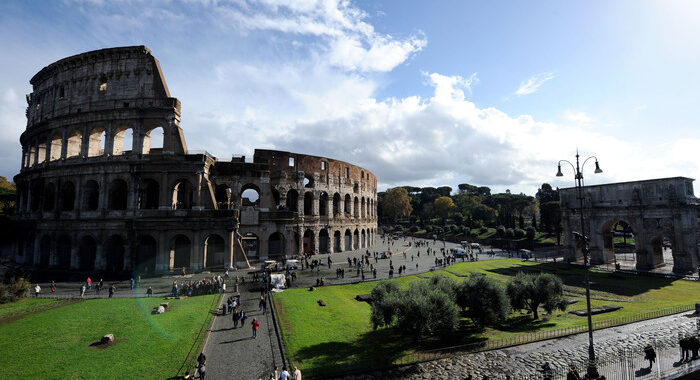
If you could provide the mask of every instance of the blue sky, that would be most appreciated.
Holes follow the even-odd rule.
[[[270,0],[206,1],[62,1],[38,3],[5,1],[0,4],[0,170],[0,175],[11,177],[19,171],[21,155],[18,139],[26,124],[24,94],[31,92],[28,80],[45,65],[72,54],[112,46],[146,44],[160,61],[172,94],[183,102],[182,125],[190,150],[208,150],[224,160],[234,154],[252,155],[253,148],[273,148],[327,156],[360,164],[378,175],[381,188],[398,185],[452,185],[465,182],[532,194],[542,181],[565,187],[572,183],[553,177],[558,159],[572,159],[577,146],[583,154],[597,154],[605,173],[586,177],[589,184],[677,176],[700,178],[700,116],[696,108],[700,98],[700,3],[692,1],[530,1],[526,2],[416,1],[284,1]]]

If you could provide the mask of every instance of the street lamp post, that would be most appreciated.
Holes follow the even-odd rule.
[[[563,176],[561,169],[561,162],[566,162],[570,164],[574,170],[575,176],[575,181],[578,194],[580,214],[581,230],[581,234],[575,233],[576,237],[580,240],[584,257],[584,279],[586,290],[587,316],[588,324],[589,346],[589,358],[587,370],[587,374],[593,378],[598,378],[598,373],[595,362],[595,355],[593,339],[593,333],[591,313],[590,291],[589,270],[589,256],[590,252],[589,247],[589,238],[585,234],[583,209],[584,210],[583,194],[582,190],[583,184],[583,175],[582,170],[588,160],[594,157],[595,161],[595,169],[594,173],[602,173],[596,156],[587,157],[579,167],[579,155],[577,149],[576,158],[576,166],[566,160],[560,160],[558,163],[558,171],[556,176],[560,177]]]

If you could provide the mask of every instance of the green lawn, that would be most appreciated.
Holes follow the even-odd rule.
[[[36,298],[24,298],[15,302],[0,304],[0,319],[11,314],[15,315],[20,313],[29,312],[47,307],[54,304],[65,301],[60,299]]]
[[[555,264],[544,264],[510,259],[460,263],[447,267],[449,271],[462,275],[474,272],[480,272],[504,282],[519,270],[556,272],[564,281],[566,297],[580,300],[564,312],[556,312],[552,315],[542,315],[539,321],[532,321],[530,314],[512,313],[507,322],[508,328],[503,330],[487,329],[483,331],[475,331],[467,319],[463,319],[462,329],[447,341],[423,340],[419,342],[400,335],[391,328],[385,328],[373,331],[369,320],[370,304],[354,300],[355,295],[369,293],[377,282],[325,287],[319,287],[313,292],[303,289],[290,289],[273,297],[280,317],[283,339],[289,355],[302,371],[320,367],[334,365],[336,372],[339,367],[351,368],[371,360],[386,364],[390,364],[415,351],[493,339],[509,338],[537,331],[544,331],[586,324],[586,318],[573,315],[567,311],[585,309],[582,270]],[[697,301],[700,297],[700,285],[696,282],[647,277],[637,278],[633,276],[594,271],[591,275],[592,287],[592,306],[615,304],[623,306],[622,310],[593,316],[594,321],[628,316],[672,306],[683,305]],[[410,281],[422,280],[416,276],[408,276],[388,281],[396,281],[405,287]],[[461,281],[457,275],[442,270],[420,275],[424,277],[442,273]],[[326,303],[327,307],[321,307],[316,303],[320,298]]]
[[[87,300],[30,314],[8,323],[0,323],[0,366],[5,378],[18,379],[60,378],[77,379],[133,378],[146,379],[163,379],[176,375],[196,339],[202,324],[211,320],[210,306],[220,295],[210,295],[170,301],[169,311],[160,315],[152,315],[150,310],[164,300],[160,298],[124,298]],[[113,333],[117,343],[104,349],[89,346],[108,333]],[[196,354],[188,362],[192,365]]]

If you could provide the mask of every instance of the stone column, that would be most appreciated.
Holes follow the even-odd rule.
[[[78,269],[79,267],[78,245],[79,243],[77,238],[77,234],[73,233],[71,237],[70,268],[73,269]]]
[[[313,249],[312,252],[314,255],[318,255],[319,253],[319,243],[320,239],[319,234],[320,230],[318,229],[314,229]]]
[[[33,265],[37,265],[39,264],[41,260],[40,239],[39,234],[37,234],[34,239],[33,260]]]
[[[171,260],[170,255],[170,248],[166,241],[166,237],[164,232],[158,232],[158,248],[156,256],[155,272],[167,272],[170,268],[170,264]]]
[[[105,255],[103,242],[99,242],[96,248],[96,256],[95,260],[94,267],[97,270],[102,270],[106,269],[106,263],[107,259]]]
[[[114,155],[114,142],[115,128],[114,124],[111,120],[105,128],[105,145],[103,154],[108,157]]]
[[[197,271],[201,271],[203,267],[204,250],[201,242],[201,238],[200,233],[196,232],[193,235],[191,250],[190,259],[190,268],[189,268],[192,272]]]
[[[132,259],[131,261],[132,253],[132,249],[131,244],[127,242],[128,243],[125,243],[123,247],[124,251],[124,258],[123,265],[122,269],[129,272],[132,266]]]
[[[235,233],[235,229],[227,231],[225,235],[226,251],[225,249],[224,265],[227,269],[233,267],[234,259],[234,255]]]
[[[160,194],[159,206],[159,210],[171,210],[173,203],[173,194],[170,188],[168,181],[168,177],[167,173],[162,173],[160,177],[160,186],[159,190]]]

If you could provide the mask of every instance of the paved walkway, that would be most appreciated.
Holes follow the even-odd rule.
[[[249,315],[245,325],[234,329],[231,314],[217,315],[212,325],[204,350],[207,360],[207,378],[214,379],[268,379],[275,365],[282,367],[282,361],[275,333],[272,316],[269,307],[265,316],[258,306],[260,293],[258,287],[250,283],[239,288],[241,297],[242,309]],[[257,338],[253,339],[251,325],[253,317],[260,323]],[[228,292],[222,299],[222,306],[229,295]]]

